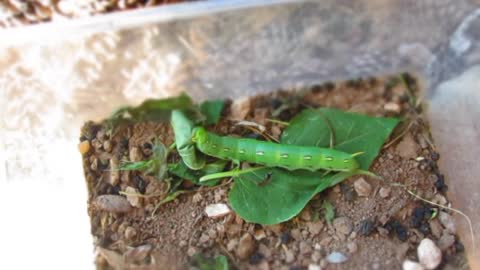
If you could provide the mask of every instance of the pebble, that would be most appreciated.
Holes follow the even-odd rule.
[[[223,217],[231,212],[230,208],[225,204],[223,203],[219,203],[215,204],[211,204],[206,206],[205,211],[206,215],[211,218],[218,218]]]
[[[326,246],[331,242],[333,238],[331,237],[327,237],[323,239],[319,242],[320,246]]]
[[[403,243],[396,246],[396,258],[400,261],[401,261],[405,258],[407,253],[409,249],[409,244],[407,243]]]
[[[234,238],[232,240],[231,238],[227,244],[227,250],[231,252],[232,251],[237,247],[238,243],[238,239]]]
[[[331,252],[326,258],[326,259],[329,263],[336,264],[345,262],[348,259],[343,253],[339,252]]]
[[[432,200],[432,202],[439,204],[443,206],[447,205],[448,202],[446,198],[444,198],[446,197],[442,195],[438,193],[437,193]]]
[[[260,240],[266,238],[266,234],[264,230],[262,229],[259,229],[255,230],[254,236],[255,240],[259,241]]]
[[[141,207],[142,205],[142,198],[139,196],[133,195],[134,194],[138,194],[138,192],[135,188],[128,186],[125,190],[126,194],[127,193],[126,197],[129,203],[134,207]],[[128,195],[128,194],[132,194],[132,195]]]
[[[442,258],[442,254],[441,250],[437,247],[433,241],[427,238],[424,238],[420,243],[417,249],[417,254],[419,261],[425,268],[426,269],[435,269],[441,262]]]
[[[322,257],[322,255],[319,251],[315,250],[312,254],[311,256],[311,260],[314,262],[319,262]]]
[[[149,254],[153,248],[151,245],[147,244],[145,245],[137,246],[137,247],[130,249],[124,253],[124,258],[129,261],[138,262],[144,260]]]
[[[321,231],[323,229],[324,225],[321,221],[317,221],[315,222],[308,222],[307,224],[308,230],[312,236],[314,236],[318,235]]]
[[[340,193],[341,191],[340,185],[336,185],[333,187],[333,191],[336,193]]]
[[[295,258],[294,253],[290,250],[285,250],[285,259],[286,263],[291,263],[293,262]]]
[[[408,159],[411,158],[415,158],[417,154],[417,146],[414,140],[410,134],[408,134],[404,136],[404,137],[401,141],[397,146],[396,149],[399,155],[403,157]]]
[[[309,270],[320,270],[322,269],[319,265],[313,264],[309,264],[308,269]]]
[[[377,230],[380,235],[384,237],[388,236],[389,232],[388,230],[382,227],[377,227]]]
[[[445,231],[438,241],[437,244],[440,249],[440,250],[445,251],[455,243],[455,237],[446,231]]]
[[[270,258],[272,255],[271,249],[264,244],[259,244],[258,248],[258,252],[262,254],[267,258]]]
[[[353,254],[357,252],[358,250],[358,246],[356,242],[351,242],[347,244],[347,247],[350,254]]]
[[[137,162],[142,161],[143,157],[143,155],[141,149],[138,147],[131,147],[129,153],[129,158],[131,162]]]
[[[302,255],[308,254],[312,252],[312,246],[306,242],[301,242],[299,246],[299,250]]]
[[[125,238],[130,240],[134,238],[137,234],[137,232],[135,228],[129,226],[129,227],[126,228],[124,233],[125,237]]]
[[[78,145],[79,152],[83,155],[89,152],[89,151],[91,147],[90,142],[87,140],[80,142]]]
[[[300,214],[300,218],[305,221],[311,221],[312,218],[310,209],[309,207],[305,207],[301,212]]]
[[[234,120],[244,120],[250,111],[252,106],[251,99],[248,97],[242,97],[244,98],[239,98],[234,100],[231,106],[231,118]]]
[[[188,248],[187,253],[188,256],[191,257],[198,253],[197,249],[194,247],[192,246]]]
[[[390,188],[386,187],[382,187],[381,189],[380,187],[379,194],[381,198],[386,198],[390,196],[391,190]]]
[[[130,204],[126,198],[122,196],[118,195],[112,195],[106,194],[108,195],[101,195],[96,198],[93,204],[101,210],[114,213],[124,213],[128,212],[133,209],[132,208]]]
[[[270,270],[270,268],[269,263],[265,260],[264,260],[261,262],[254,268],[252,269],[261,270]]]
[[[424,270],[424,267],[419,263],[409,260],[405,260],[402,265],[402,269],[405,270]]]
[[[297,229],[292,229],[291,232],[291,236],[297,241],[301,241],[302,239],[302,235],[300,229],[296,228]]]
[[[103,148],[104,148],[106,152],[111,152],[112,148],[112,142],[110,140],[106,140],[103,144]]]
[[[98,169],[98,159],[96,157],[92,156],[91,160],[90,169],[93,171],[97,171]]]
[[[242,226],[237,224],[229,224],[227,230],[227,234],[231,236],[235,236],[240,235],[240,233],[242,230]]]
[[[362,177],[357,180],[356,180],[354,184],[354,188],[358,195],[364,197],[365,197],[369,196],[372,190],[372,188],[370,184]]]
[[[91,143],[91,144],[94,148],[98,150],[99,149],[103,146],[102,142],[97,139],[93,139]]]
[[[250,233],[246,233],[240,238],[236,252],[237,256],[241,259],[246,259],[254,252],[256,248],[256,244],[254,239],[253,238]]]
[[[393,102],[389,102],[384,105],[384,109],[389,112],[400,113],[401,109],[400,105],[397,103]]]
[[[440,221],[438,219],[434,219],[429,221],[430,230],[433,236],[438,239],[439,238],[441,237],[443,229],[441,223],[440,225]]]
[[[200,244],[203,244],[207,243],[210,239],[209,235],[206,233],[202,233],[202,234],[199,239],[200,240],[198,240]]]
[[[113,156],[110,160],[110,173],[109,182],[112,186],[116,186],[119,182],[120,181],[120,177],[119,162],[117,158],[113,158]]]
[[[455,234],[456,230],[456,224],[454,218],[446,212],[440,211],[438,217],[441,223],[444,227],[446,229],[450,232],[450,233]]]
[[[274,234],[279,235],[282,233],[283,229],[283,225],[281,223],[279,224],[271,225],[264,227],[268,230],[273,232]]]
[[[335,218],[333,221],[333,226],[337,234],[343,235],[344,236],[348,235],[352,231],[353,227],[352,221],[347,217],[338,217],[340,218]]]

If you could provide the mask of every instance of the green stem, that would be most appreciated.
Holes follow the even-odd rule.
[[[267,121],[278,124],[286,126],[290,126],[288,125],[291,123],[283,121],[274,119],[266,118],[266,122]]]
[[[203,182],[220,178],[231,177],[239,176],[239,175],[256,171],[262,169],[266,168],[262,166],[260,167],[256,167],[243,170],[241,170],[235,169],[230,171],[217,173],[213,174],[206,175],[200,178],[199,182]]]

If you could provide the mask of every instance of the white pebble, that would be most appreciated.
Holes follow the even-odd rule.
[[[211,204],[206,206],[205,211],[208,217],[214,218],[221,217],[222,217],[230,213],[231,211],[227,205],[222,203],[219,203],[215,204]]]
[[[424,267],[419,263],[413,261],[407,260],[405,260],[402,265],[402,269],[405,270],[424,270]]]
[[[456,232],[456,224],[454,218],[446,212],[440,211],[438,217],[441,223],[450,233],[455,234]]]
[[[442,258],[442,254],[441,250],[437,247],[433,241],[427,238],[424,238],[420,243],[417,249],[417,255],[420,262],[425,268],[426,269],[435,269],[441,262]]]
[[[309,264],[308,269],[309,270],[321,270],[321,267],[319,265],[313,264]]]
[[[337,252],[331,252],[326,258],[326,260],[330,263],[336,264],[345,262],[346,260],[347,262],[347,258],[343,253]]]

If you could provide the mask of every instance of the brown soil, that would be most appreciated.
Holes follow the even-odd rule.
[[[94,243],[98,251],[97,262],[98,268],[157,269],[191,269],[193,254],[209,257],[220,254],[227,256],[231,267],[241,269],[307,269],[309,265],[316,265],[324,269],[400,269],[404,259],[416,260],[416,247],[425,236],[437,242],[446,232],[438,219],[429,220],[432,209],[437,208],[415,199],[404,188],[391,183],[400,183],[424,198],[447,205],[444,195],[446,188],[436,163],[439,157],[434,150],[426,121],[421,115],[421,107],[414,105],[414,98],[397,76],[374,79],[355,80],[334,84],[328,83],[298,92],[284,90],[265,95],[253,97],[239,106],[237,101],[229,102],[221,121],[213,130],[220,134],[246,134],[244,128],[234,127],[230,119],[246,113],[245,119],[266,125],[268,134],[277,137],[282,126],[265,121],[282,103],[291,105],[276,118],[287,121],[303,108],[325,106],[377,116],[397,116],[406,119],[395,131],[371,167],[372,171],[386,180],[382,181],[363,176],[355,176],[315,197],[300,215],[292,220],[275,226],[263,226],[245,222],[233,213],[217,219],[206,217],[205,206],[215,203],[228,203],[227,193],[233,184],[226,178],[219,187],[197,188],[184,181],[182,189],[189,191],[154,211],[155,207],[165,196],[166,185],[154,178],[137,172],[113,172],[109,168],[119,160],[132,158],[132,152],[139,151],[141,158],[146,159],[152,138],[158,137],[166,146],[173,142],[173,133],[168,124],[148,122],[122,126],[111,138],[105,134],[105,125],[89,122],[83,127],[81,141],[88,141],[91,146],[89,151],[82,156],[89,194],[88,200]],[[463,254],[463,247],[455,235],[455,242],[444,248],[441,269],[467,269]],[[325,198],[335,207],[335,218],[332,224],[326,224],[320,205]],[[134,203],[135,207],[124,205],[125,197],[120,193],[128,188],[147,196]],[[327,256],[334,251],[340,252],[348,258],[344,263],[328,263]],[[116,195],[109,204],[97,202],[105,194]],[[418,93],[416,81],[411,78],[408,82],[413,93]],[[356,183],[362,177],[368,184]],[[251,242],[249,234],[255,237]]]

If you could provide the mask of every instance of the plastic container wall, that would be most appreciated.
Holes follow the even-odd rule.
[[[420,75],[424,83],[433,135],[441,155],[440,165],[447,177],[450,198],[454,206],[470,216],[474,225],[474,233],[480,243],[480,218],[475,207],[480,204],[480,170],[476,159],[480,154],[476,143],[480,137],[479,117],[480,113],[480,68],[475,67],[480,61],[480,2],[472,0],[381,1],[377,0],[341,1],[326,0],[320,1],[218,1],[183,4],[102,16],[91,19],[44,25],[0,32],[0,77],[1,97],[0,144],[1,208],[22,196],[25,200],[15,208],[8,207],[6,213],[16,218],[16,222],[7,224],[7,228],[30,232],[26,237],[39,237],[31,231],[22,211],[38,211],[38,219],[49,220],[41,229],[48,233],[38,243],[51,242],[51,237],[61,239],[65,261],[81,258],[76,254],[69,254],[66,247],[78,246],[80,241],[85,249],[84,258],[91,258],[91,242],[85,201],[87,197],[83,180],[82,163],[76,147],[80,127],[85,120],[100,120],[120,105],[137,104],[147,98],[170,96],[185,90],[197,100],[224,97],[232,98],[334,80],[394,73],[408,70]],[[470,254],[474,253],[466,221],[458,214],[459,231]],[[61,235],[79,234],[75,241]],[[41,246],[34,245],[31,250],[37,252]],[[65,228],[76,228],[69,233]],[[39,262],[46,259],[38,255]],[[13,239],[9,244],[18,245]]]

